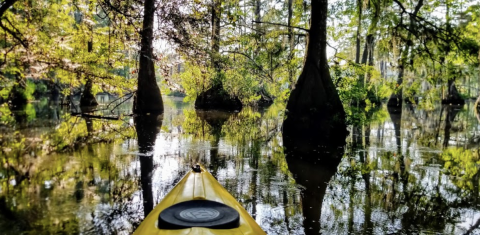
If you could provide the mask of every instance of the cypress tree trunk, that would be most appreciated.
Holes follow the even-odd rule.
[[[91,78],[89,77],[87,77],[85,87],[82,93],[82,95],[80,101],[80,105],[81,107],[92,106],[97,106],[98,104],[94,95],[93,94],[92,89],[93,83]]]
[[[8,100],[10,101],[10,108],[15,110],[20,109],[21,109],[26,105],[28,101],[25,93],[26,89],[26,80],[22,78],[21,74],[18,73],[14,75],[16,80],[15,84],[9,94]]]
[[[449,79],[447,83],[448,88],[447,95],[446,99],[442,100],[442,103],[445,104],[461,105],[465,104],[465,100],[462,98],[455,85],[455,83],[456,77]]]
[[[365,40],[365,44],[360,64],[364,65],[373,66],[373,54],[374,50],[375,34],[377,30],[377,26],[380,16],[380,3],[378,2],[372,1],[369,4],[373,5],[369,7],[373,12],[373,17],[370,24]],[[361,89],[365,89],[370,82],[371,74],[368,69],[363,74],[359,75],[359,80],[358,84]],[[360,22],[357,31],[357,50],[356,63],[359,63],[360,43],[359,35],[360,26]],[[366,95],[369,100],[376,103],[380,103],[371,90],[368,90]],[[365,99],[353,101],[353,105],[357,105],[366,106]],[[359,9],[360,19],[361,21],[361,5],[360,5]],[[362,4],[359,1],[357,4]]]
[[[153,50],[152,46],[153,40],[154,15],[155,7],[155,0],[145,0],[144,5],[144,15],[141,44],[140,59],[139,64],[138,85],[134,100],[133,112],[137,114],[156,113],[163,113],[163,103],[160,90],[157,84],[155,74],[153,58]]]
[[[305,136],[311,135],[316,140],[330,141],[344,139],[347,134],[345,120],[345,112],[336,89],[331,79],[326,56],[326,42],[327,16],[328,0],[313,0],[311,4],[311,25],[308,40],[306,59],[303,70],[294,89],[291,93],[287,105],[287,118],[284,123],[284,131],[287,135],[298,136],[302,131],[305,132],[299,136]]]
[[[86,82],[84,90],[83,90],[80,102],[80,106],[82,107],[91,106],[97,106],[98,104],[92,90],[93,84],[93,82],[90,76],[87,75],[85,79],[86,79]],[[88,43],[87,50],[88,52],[92,52],[93,48],[93,41],[89,41]]]

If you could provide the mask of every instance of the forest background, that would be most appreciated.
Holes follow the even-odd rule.
[[[351,120],[356,118],[350,107],[370,108],[388,99],[389,106],[398,106],[404,100],[428,109],[436,103],[463,104],[466,98],[477,98],[480,78],[479,67],[480,52],[479,5],[473,1],[396,1],[369,0],[365,1],[336,1],[329,4],[327,42],[329,49],[329,64],[333,81]],[[154,40],[156,45],[151,60],[155,62],[156,77],[163,94],[186,94],[186,100],[193,100],[213,88],[240,100],[243,105],[260,105],[274,102],[285,102],[294,86],[303,66],[309,25],[310,2],[297,0],[275,1],[197,1],[180,0],[176,1],[156,1],[155,6]],[[0,26],[1,46],[0,102],[4,114],[8,108],[23,108],[30,101],[51,94],[60,97],[62,103],[68,103],[73,95],[91,98],[80,104],[86,106],[96,103],[94,95],[100,92],[106,92],[120,96],[129,96],[137,89],[138,65],[144,6],[142,1],[20,1],[6,0],[0,6],[1,22]]]

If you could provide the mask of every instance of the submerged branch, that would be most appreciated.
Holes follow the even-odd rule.
[[[119,116],[115,117],[103,116],[98,115],[94,115],[83,113],[71,113],[72,116],[78,116],[82,117],[98,119],[111,120],[120,120],[120,118]]]

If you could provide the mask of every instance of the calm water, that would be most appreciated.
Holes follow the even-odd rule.
[[[122,105],[113,112],[95,112],[94,115],[114,117],[120,115],[120,120],[112,120],[73,116],[67,111],[45,101],[29,105],[25,112],[10,112],[6,106],[0,106],[0,234],[130,234],[139,224],[149,209],[153,208],[186,173],[191,163],[202,162],[218,180],[252,215],[260,226],[269,234],[460,234],[480,234],[479,178],[478,169],[480,162],[479,154],[480,124],[471,104],[460,107],[438,107],[428,111],[406,105],[400,114],[384,107],[371,111],[367,116],[368,122],[349,127],[346,148],[317,156],[340,159],[315,165],[296,160],[302,156],[284,154],[281,129],[284,107],[277,105],[261,110],[246,108],[238,113],[204,112],[194,110],[192,104],[185,103],[179,98],[166,98],[164,115],[139,118],[119,114],[130,112],[129,104]]]

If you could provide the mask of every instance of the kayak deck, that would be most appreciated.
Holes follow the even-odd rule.
[[[249,214],[223,186],[208,172],[201,166],[199,172],[190,171],[165,197],[149,214],[133,234],[136,235],[191,235],[195,234],[204,235],[218,235],[233,234],[237,235],[258,234],[266,234]],[[194,227],[182,229],[166,229],[158,228],[158,219],[161,212],[173,205],[192,200],[208,200],[222,203],[234,209],[238,212],[240,219],[240,223],[237,228],[227,229],[213,229],[201,227]]]

